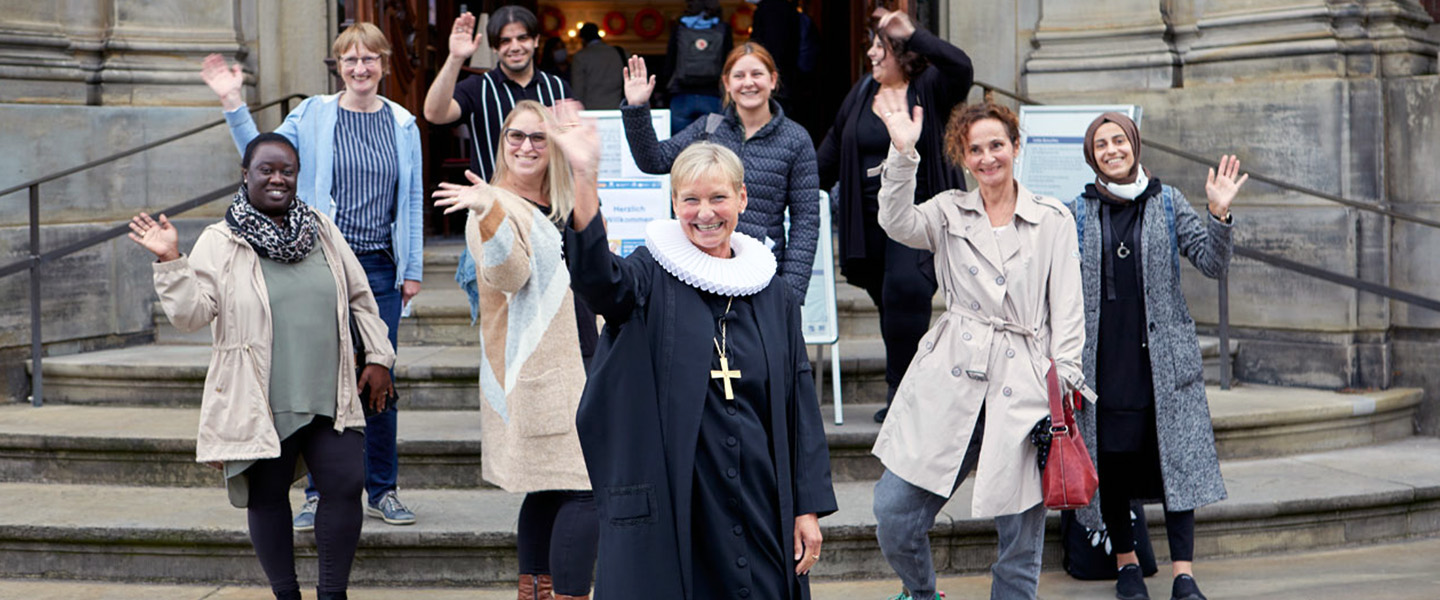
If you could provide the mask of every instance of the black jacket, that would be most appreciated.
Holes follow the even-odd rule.
[[[693,565],[690,526],[696,445],[710,368],[711,320],[692,317],[711,313],[697,290],[668,274],[642,246],[624,260],[610,252],[603,223],[597,218],[583,232],[567,227],[565,247],[574,291],[607,320],[577,415],[577,426],[597,505],[600,534],[595,597],[690,599]],[[771,447],[779,493],[779,525],[786,554],[793,545],[794,516],[812,513],[824,516],[837,510],[830,474],[828,449],[800,324],[799,303],[789,296],[782,280],[776,278],[752,300],[762,335],[774,332],[765,342],[769,372],[778,375],[769,381]],[[808,588],[794,575],[793,564],[787,570],[791,600],[808,598]]]
[[[922,159],[920,166],[925,172],[926,188],[917,188],[914,195],[917,204],[949,189],[966,189],[961,170],[944,158],[944,132],[952,110],[966,99],[973,81],[973,70],[970,59],[965,52],[923,29],[917,28],[909,41],[909,47],[929,60],[931,65],[910,82],[907,98],[909,106],[923,106],[924,126],[916,147]],[[878,165],[861,165],[855,133],[857,121],[863,111],[869,111],[879,84],[867,74],[847,95],[833,124],[816,153],[821,189],[830,189],[838,180],[840,184],[838,218],[842,261],[857,258],[866,258],[862,200],[859,196],[865,171]]]

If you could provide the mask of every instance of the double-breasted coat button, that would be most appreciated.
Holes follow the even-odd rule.
[[[978,268],[974,266],[970,266],[968,270],[969,270],[970,274],[974,275],[978,273]]]
[[[933,349],[933,342],[928,341],[925,343],[925,347],[928,351],[929,350]]]
[[[974,302],[972,301],[971,305],[971,309],[974,310],[979,310],[980,306],[978,302]]]
[[[1008,397],[1012,395],[1012,390],[1010,387],[1007,387],[1003,388],[1002,392],[1004,396]]]
[[[735,447],[739,441],[734,436],[730,436],[726,439],[725,443],[727,447]]]
[[[735,536],[739,536],[743,535],[743,527],[739,525],[735,525],[732,529],[732,531]]]
[[[733,467],[727,469],[726,473],[727,477],[731,478],[735,478],[739,472]]]
[[[726,406],[726,411],[728,415],[735,415],[736,413],[736,409],[732,406]]]
[[[951,372],[952,376],[957,377],[961,376],[962,370],[958,367],[954,367]]]
[[[962,334],[962,339],[968,341],[972,340],[973,336],[968,332],[966,332]]]
[[[1012,349],[1007,349],[1006,352],[1006,357],[1009,358],[1013,358],[1015,355],[1015,351]]]
[[[996,280],[995,280],[997,285],[1004,285],[1005,283],[1005,278],[1002,276],[997,276]]]
[[[742,587],[737,591],[737,595],[741,598],[749,598],[751,591],[746,587]]]
[[[744,568],[748,566],[748,560],[744,557],[739,557],[736,561],[737,567]]]

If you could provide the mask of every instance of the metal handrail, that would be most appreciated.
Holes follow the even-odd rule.
[[[42,364],[43,352],[40,298],[42,272],[45,264],[128,233],[128,224],[123,224],[42,254],[40,247],[39,190],[41,185],[195,135],[209,129],[227,123],[224,118],[133,148],[118,152],[84,164],[52,173],[0,191],[0,197],[28,188],[29,212],[29,256],[0,267],[0,278],[25,270],[30,272],[29,294],[31,329],[31,404],[36,407],[43,406],[43,375]],[[165,209],[162,214],[176,215],[231,194],[235,188],[231,184]],[[290,101],[305,98],[304,94],[292,94],[282,98],[252,107],[252,112],[279,105],[284,113],[289,114]]]
[[[90,162],[31,180],[0,191],[0,198],[26,188],[57,180],[61,178],[146,151],[199,133],[203,131],[226,123],[225,119],[222,118],[147,144],[112,154]],[[276,105],[282,105],[282,111],[288,114],[290,101],[306,99],[306,95],[297,93],[250,108],[251,112],[257,112]]]
[[[1434,311],[1440,312],[1440,300],[1412,293],[1347,275],[1326,270],[1237,244],[1233,248],[1235,255],[1255,260],[1286,270]],[[1334,194],[1301,186],[1261,174],[1247,172],[1251,179],[1283,189],[1336,203],[1359,210],[1389,217],[1393,219],[1439,229],[1440,221],[1404,214],[1388,208],[1350,199]],[[1221,389],[1229,389],[1232,366],[1229,359],[1229,296],[1227,271],[1218,278],[1217,308],[1219,316],[1218,331],[1221,355]],[[1205,157],[1148,139],[1146,146],[1189,161],[1208,166],[1214,163]],[[1029,105],[1045,104],[1013,91],[976,80],[975,85],[985,90],[986,95],[999,94]]]

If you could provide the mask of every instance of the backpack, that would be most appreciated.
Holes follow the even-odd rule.
[[[1107,531],[1090,529],[1081,523],[1073,510],[1061,511],[1060,532],[1062,551],[1062,566],[1071,577],[1081,580],[1115,580],[1117,576],[1116,561]],[[1158,570],[1144,515],[1144,506],[1136,501],[1131,503],[1131,525],[1133,529],[1134,548],[1143,574],[1147,576],[1155,574]]]
[[[688,87],[709,86],[719,87],[724,58],[721,54],[723,48],[724,36],[728,34],[728,29],[718,25],[703,29],[693,29],[682,25],[676,29],[677,46],[676,67],[671,79],[680,85]]]
[[[800,12],[798,16],[799,40],[796,64],[797,68],[801,73],[808,74],[815,72],[819,65],[820,55],[822,51],[820,41],[820,33],[808,13]]]
[[[1181,281],[1178,241],[1176,229],[1176,221],[1173,202],[1173,189],[1169,186],[1163,186],[1160,196],[1163,202],[1167,226],[1170,234],[1171,241],[1172,267],[1174,274],[1174,279],[1177,283]],[[1084,228],[1086,205],[1086,197],[1082,194],[1066,204],[1074,217],[1076,225],[1079,250],[1083,256],[1084,246]]]

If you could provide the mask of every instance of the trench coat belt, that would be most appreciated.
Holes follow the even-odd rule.
[[[989,380],[987,373],[991,347],[996,332],[1004,331],[1030,338],[1035,336],[1036,330],[1027,328],[997,316],[985,315],[957,305],[947,306],[947,311],[961,317],[979,322],[990,326],[980,332],[980,339],[976,341],[977,348],[984,350],[973,352],[969,364],[965,370],[965,374],[972,379],[983,381]]]

